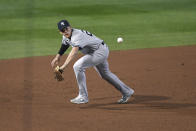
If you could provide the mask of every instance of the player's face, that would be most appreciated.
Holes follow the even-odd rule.
[[[71,36],[71,30],[72,32],[71,27],[67,27],[64,32],[60,32],[61,35],[63,35],[68,38]]]

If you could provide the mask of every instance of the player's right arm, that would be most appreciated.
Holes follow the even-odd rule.
[[[68,44],[64,45],[66,44],[62,44],[60,49],[59,49],[58,53],[52,61],[51,64],[52,68],[53,67],[59,63],[60,59],[60,58],[65,52],[69,47],[71,45]]]

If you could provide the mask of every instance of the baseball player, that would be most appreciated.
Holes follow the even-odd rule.
[[[75,98],[70,100],[70,102],[78,104],[87,103],[88,103],[89,99],[88,98],[88,93],[86,84],[86,80],[85,71],[87,68],[94,67],[97,72],[99,73],[102,78],[111,84],[119,91],[122,93],[122,98],[117,102],[121,104],[127,102],[134,92],[135,91],[123,83],[120,79],[109,70],[109,67],[107,59],[109,54],[109,50],[107,46],[104,42],[104,41],[87,31],[78,29],[72,28],[67,20],[61,20],[61,21],[57,23],[60,34],[62,34],[62,44],[60,49],[58,53],[54,59],[52,60],[51,65],[53,68],[60,60],[60,58],[69,47],[69,46],[73,46],[70,52],[63,65],[59,67],[59,71],[62,73],[63,71],[74,58],[77,54],[79,50],[80,51],[85,55],[78,60],[77,60],[73,66],[74,72],[76,77],[79,90],[79,95]]]

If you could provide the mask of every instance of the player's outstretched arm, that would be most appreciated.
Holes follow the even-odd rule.
[[[58,53],[52,61],[51,64],[52,68],[59,63],[61,55],[60,57],[60,53],[59,55]]]
[[[71,45],[67,44],[66,45],[62,43],[57,55],[56,56],[52,61],[51,64],[52,68],[57,65],[60,61],[60,58],[65,52],[69,47]]]
[[[68,65],[75,57],[77,54],[79,50],[79,47],[73,47],[67,58],[64,63],[60,68],[60,69],[64,70]]]

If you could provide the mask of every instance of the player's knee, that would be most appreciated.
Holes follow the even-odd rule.
[[[74,71],[78,70],[79,68],[80,67],[76,64],[74,64],[73,67]]]
[[[82,71],[83,69],[79,64],[75,63],[73,66],[73,68],[75,72]]]

